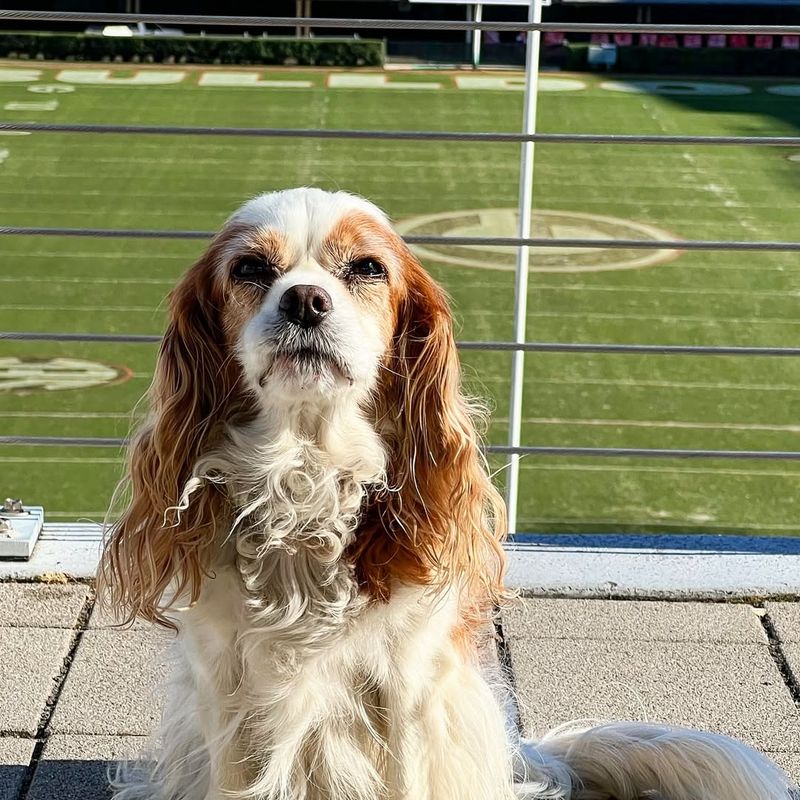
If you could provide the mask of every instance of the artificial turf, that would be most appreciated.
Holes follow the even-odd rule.
[[[440,212],[514,208],[517,201],[519,147],[507,144],[34,133],[28,136],[0,136],[0,225],[213,230],[244,199],[260,192],[298,184],[365,194],[397,220]],[[526,444],[684,448],[800,450],[800,360],[788,358],[533,354],[527,356],[523,436]],[[632,269],[567,271],[576,264],[592,263],[592,253],[534,252],[529,294],[528,339],[537,341],[790,346],[800,343],[800,267],[793,253],[685,252],[660,264]],[[326,71],[262,71],[268,79],[311,81],[311,88],[211,88],[197,85],[202,69],[187,69],[182,83],[165,86],[76,86],[72,93],[35,93],[29,87],[55,84],[56,65],[0,64],[0,104],[57,101],[55,111],[4,110],[7,121],[494,131],[518,131],[523,100],[520,92],[458,89],[451,73],[393,74],[391,81],[439,82],[438,89],[329,89]],[[800,163],[787,159],[794,151],[781,148],[547,144],[536,146],[535,206],[540,209],[613,217],[656,226],[676,238],[796,240]],[[670,531],[794,534],[800,467],[793,462],[528,457],[522,463],[520,529],[535,531]],[[159,333],[164,328],[164,295],[202,249],[203,242],[0,236],[0,330]],[[0,434],[113,437],[127,434],[132,410],[150,382],[155,345],[0,341]],[[776,80],[727,79],[752,91],[730,96],[636,94],[602,89],[600,76],[581,76],[585,90],[540,94],[539,129],[552,132],[753,135],[796,135],[800,122],[798,98],[767,93]],[[52,520],[100,519],[122,465],[117,448],[1,446],[0,491],[43,505]],[[513,276],[506,253],[472,253],[480,268],[426,257],[426,264],[452,295],[460,339],[501,340],[512,336]],[[4,391],[1,358],[82,358],[124,368],[125,381],[85,389]],[[466,385],[489,400],[494,412],[489,440],[506,443],[510,355],[464,352]],[[4,69],[41,69],[37,81],[9,81]],[[550,233],[570,236],[571,229],[555,227]]]

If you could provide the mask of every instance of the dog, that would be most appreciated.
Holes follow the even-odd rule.
[[[555,731],[538,743],[521,740],[511,720],[501,681],[478,657],[496,609],[509,599],[503,583],[505,508],[487,473],[476,423],[480,408],[461,393],[460,370],[447,299],[376,206],[351,194],[302,188],[260,195],[238,209],[170,295],[169,318],[150,393],[151,416],[131,442],[124,509],[109,531],[99,573],[99,589],[124,621],[142,618],[177,630],[174,666],[153,770],[118,781],[117,800],[513,800],[788,800],[790,780],[756,751],[723,736],[657,725],[622,723]]]

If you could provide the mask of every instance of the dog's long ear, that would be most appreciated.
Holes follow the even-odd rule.
[[[504,559],[501,544],[505,531],[505,508],[488,475],[474,421],[478,408],[461,394],[461,371],[453,333],[452,319],[446,296],[403,244],[405,284],[396,297],[397,318],[392,349],[383,370],[378,395],[377,418],[389,451],[388,491],[376,497],[369,507],[354,550],[356,571],[363,587],[375,597],[387,599],[393,583],[464,584],[465,593],[478,603],[492,604],[502,599]]]
[[[221,492],[204,485],[191,494],[191,503],[180,503],[195,463],[216,433],[234,386],[225,355],[223,333],[220,322],[220,300],[213,295],[214,245],[187,273],[170,295],[168,326],[159,351],[154,378],[149,394],[150,416],[129,447],[127,475],[120,488],[127,504],[118,520],[111,525],[98,576],[99,589],[121,620],[128,622],[137,616],[170,626],[164,615],[172,600],[183,605],[197,600],[214,536],[214,527],[224,503]]]

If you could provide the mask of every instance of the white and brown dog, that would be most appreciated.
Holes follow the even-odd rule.
[[[721,736],[653,725],[621,723],[551,734],[538,744],[521,741],[509,725],[501,697],[478,665],[478,639],[506,594],[503,587],[504,508],[486,473],[471,403],[461,394],[459,365],[446,298],[375,206],[347,193],[297,189],[259,196],[237,211],[171,295],[170,316],[151,391],[151,416],[130,447],[128,505],[110,531],[100,575],[101,588],[124,619],[139,617],[177,628],[177,667],[169,688],[156,766],[144,780],[118,787],[118,797],[181,800],[507,800],[512,798],[714,800],[788,800],[789,779],[752,749]]]

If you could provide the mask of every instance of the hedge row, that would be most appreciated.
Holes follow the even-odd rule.
[[[617,47],[617,61],[612,71],[618,72],[648,74],[739,75],[776,75],[785,76],[800,75],[800,50],[740,48],[688,48],[644,47]],[[562,49],[560,66],[566,69],[588,70],[587,59],[588,45],[584,43],[571,43],[564,48],[557,48],[549,53],[550,60],[558,59],[557,51]],[[548,59],[548,50],[544,57]]]
[[[382,66],[385,59],[385,45],[381,40],[272,37],[267,38],[222,36],[156,36],[108,37],[94,34],[22,33],[0,32],[0,57],[76,61],[115,61],[217,64],[264,64],[342,66]]]

